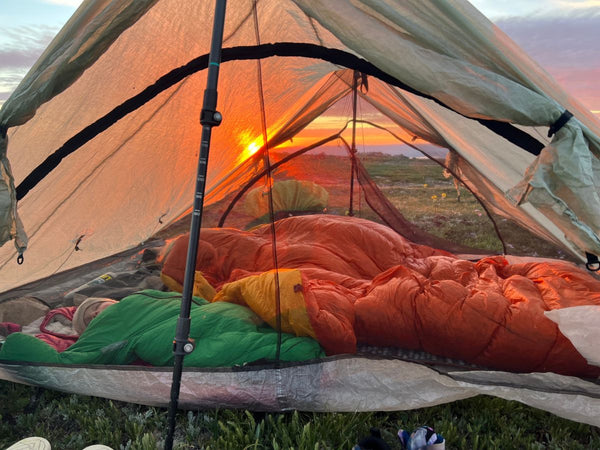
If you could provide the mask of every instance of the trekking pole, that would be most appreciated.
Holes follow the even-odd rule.
[[[174,365],[168,417],[168,432],[165,443],[165,450],[172,450],[175,427],[175,419],[178,405],[184,357],[193,351],[194,347],[193,341],[189,339],[191,304],[199,238],[202,220],[202,214],[212,127],[220,125],[222,118],[221,114],[216,110],[217,100],[217,90],[226,6],[226,0],[216,0],[211,46],[209,58],[207,81],[200,118],[202,126],[202,131],[195,192],[191,222],[180,315],[177,324],[174,343]]]

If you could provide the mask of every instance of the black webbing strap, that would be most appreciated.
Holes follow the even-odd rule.
[[[7,134],[7,128],[4,126],[0,126],[0,135],[2,138],[6,138]]]
[[[587,252],[586,251],[586,256],[587,260],[586,264],[586,268],[591,271],[596,272],[600,271],[600,261],[597,255],[591,254]]]
[[[548,133],[548,137],[551,137],[563,127],[573,115],[571,112],[565,109],[564,111],[559,118],[555,121],[553,125],[550,126]]]
[[[192,74],[207,68],[209,55],[202,55],[177,68],[172,70],[161,77],[154,83],[116,107],[111,111],[73,136],[29,173],[16,188],[17,200],[20,200],[69,155],[122,118],[146,103],[165,90]],[[222,62],[258,59],[276,56],[285,57],[293,56],[324,60],[336,65],[356,70],[364,74],[369,75],[421,97],[430,99],[449,109],[446,105],[426,94],[419,92],[379,69],[369,62],[342,50],[326,48],[314,44],[304,43],[281,42],[274,43],[226,48],[222,50]],[[544,145],[528,134],[508,123],[483,119],[475,119],[481,124],[533,155],[539,155]]]

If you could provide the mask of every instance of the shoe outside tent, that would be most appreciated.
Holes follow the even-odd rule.
[[[293,165],[311,150],[335,141],[350,149],[348,180],[358,180],[364,195],[386,224],[411,241],[474,257],[476,250],[449,243],[414,228],[385,202],[355,153],[355,141],[345,138],[356,120],[327,135],[310,134],[323,115],[343,99],[353,96],[383,118],[392,138],[425,152],[442,147],[456,156],[453,169],[490,215],[510,219],[581,264],[593,268],[600,252],[600,207],[599,184],[600,125],[595,117],[570,96],[506,36],[466,1],[432,2],[269,0],[231,2],[226,11],[217,104],[224,121],[213,131],[203,207],[218,210],[212,227],[235,225],[238,194],[247,193],[268,176],[310,180],[311,169]],[[88,280],[109,271],[138,276],[131,267],[154,270],[152,255],[163,253],[191,211],[201,131],[199,123],[209,59],[214,4],[168,0],[87,0],[82,4],[0,110],[0,150],[3,181],[0,238],[0,300],[29,295],[59,303],[61,296]],[[517,400],[575,420],[600,426],[600,385],[597,380],[549,373],[517,373],[470,366],[413,352],[391,353],[335,355],[317,361],[213,369],[193,368],[184,370],[179,401],[181,407],[231,407],[278,411],[292,409],[320,411],[392,410],[422,407],[482,394]],[[165,406],[169,401],[172,367],[65,365],[1,362],[0,377],[7,380],[143,404]],[[565,335],[582,334],[578,342],[592,341],[598,309],[592,306],[582,320],[560,317]],[[587,348],[578,347],[591,364],[599,365]],[[297,145],[279,158],[270,152]],[[147,287],[148,280],[134,279],[137,287]]]

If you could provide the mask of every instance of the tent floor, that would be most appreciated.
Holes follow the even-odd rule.
[[[588,380],[549,373],[513,373],[491,370],[421,352],[361,345],[357,355],[341,355],[303,363],[216,369],[186,368],[183,375],[179,407],[186,409],[239,408],[261,411],[303,410],[308,411],[380,411],[403,410],[425,407],[483,394],[519,401],[569,419],[600,427],[600,380]],[[132,366],[60,366],[41,364],[0,362],[0,379],[78,394],[95,396],[165,408],[169,403],[172,368]],[[115,279],[84,293],[88,295],[100,295],[119,299],[159,281],[160,267],[156,259],[166,242],[156,240],[109,258],[6,292],[0,296],[0,302],[20,296],[35,296],[54,308],[65,304],[64,294],[103,273],[112,272],[118,275]]]
[[[430,363],[418,363],[388,356],[362,354],[337,356],[303,363],[216,369],[187,368],[183,374],[179,406],[184,409],[239,408],[257,411],[381,411],[404,410],[431,406],[483,394],[521,402],[571,420],[600,426],[600,380],[588,380],[548,373],[533,373],[521,374],[471,368],[454,364]],[[89,395],[157,407],[165,407],[169,404],[172,369],[135,366],[59,366],[24,363],[0,362],[0,379],[83,395]]]

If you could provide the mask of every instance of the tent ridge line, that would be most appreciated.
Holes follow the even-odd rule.
[[[173,70],[158,78],[156,82],[122,103],[106,114],[74,135],[29,173],[16,188],[17,201],[22,200],[36,185],[59,165],[61,161],[124,117],[188,76],[208,67],[208,54],[204,54]],[[323,47],[315,44],[305,43],[282,42],[248,46],[240,46],[223,48],[221,62],[260,59],[277,56],[286,57],[302,57],[325,60],[334,64],[353,69],[380,79],[385,82],[422,97],[430,99],[451,110],[451,108],[432,97],[415,90],[363,59],[342,50]],[[536,156],[543,147],[541,143],[524,132],[507,123],[492,120],[476,119],[480,123]]]

